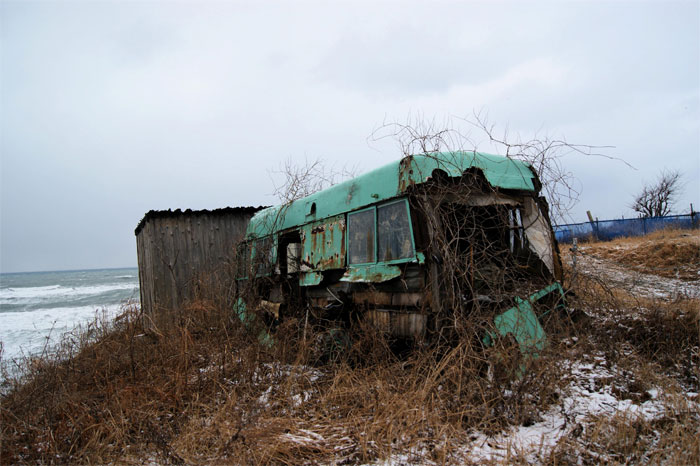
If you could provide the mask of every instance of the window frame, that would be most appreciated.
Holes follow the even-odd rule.
[[[347,221],[346,247],[347,267],[356,266],[372,265],[377,263],[377,219],[376,206],[373,206],[351,212],[346,215]],[[371,262],[351,263],[350,256],[350,237],[351,233],[350,226],[350,216],[353,215],[362,213],[368,211],[373,211],[374,230],[373,235],[374,244],[373,251],[373,259]]]
[[[248,258],[250,261],[248,265],[250,269],[249,272],[256,278],[276,275],[277,255],[277,251],[276,250],[278,243],[276,235],[266,235],[268,236],[259,237],[248,241],[250,248]],[[260,271],[260,267],[266,262],[258,262],[258,253],[259,245],[262,245],[265,241],[269,241],[269,249],[267,252],[267,256],[268,263],[264,270]]]
[[[346,244],[347,268],[353,267],[372,266],[370,265],[383,264],[390,265],[417,261],[417,256],[411,213],[407,198],[400,198],[381,203],[375,204],[371,206],[351,212],[347,214],[347,226]],[[412,253],[409,257],[384,261],[378,260],[379,235],[378,214],[378,209],[382,207],[399,203],[403,203],[405,207],[411,243]],[[370,210],[374,211],[374,249],[373,262],[358,263],[354,264],[350,262],[350,236],[351,236],[349,215],[363,212]]]
[[[395,200],[376,205],[375,207],[376,229],[376,250],[378,255],[379,240],[378,217],[378,209],[382,207],[403,202],[405,206],[405,210],[407,215],[407,220],[409,229],[409,233],[411,242],[412,254],[406,258],[394,259],[390,261],[381,261],[377,260],[376,263],[387,264],[395,264],[416,261],[416,256],[415,239],[413,233],[413,227],[409,204],[406,198]]]
[[[237,245],[237,250],[236,279],[241,280],[247,279],[249,275],[248,267],[250,263],[250,257],[251,252],[250,243],[247,241],[242,241]]]

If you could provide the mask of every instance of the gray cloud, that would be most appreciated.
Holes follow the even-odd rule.
[[[683,169],[689,182],[681,204],[700,203],[700,87],[700,14],[697,2],[551,3],[411,3],[355,2],[342,4],[267,2],[138,3],[122,2],[0,3],[0,96],[1,206],[0,271],[15,271],[135,265],[136,257],[133,230],[143,213],[150,209],[200,208],[274,203],[269,172],[285,158],[322,157],[337,165],[357,165],[363,172],[399,156],[395,143],[385,140],[368,144],[367,138],[385,119],[403,121],[411,113],[428,117],[469,116],[473,109],[486,109],[494,122],[525,138],[541,131],[576,142],[617,146],[610,154],[628,160],[637,170],[607,159],[566,159],[567,167],[580,177],[583,192],[573,217],[582,221],[588,208],[601,218],[632,214],[626,207],[632,193],[664,167]]]

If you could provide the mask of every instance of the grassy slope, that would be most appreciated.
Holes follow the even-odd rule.
[[[690,281],[700,280],[700,235],[697,231],[687,230],[661,230],[644,237],[621,238],[608,242],[584,243],[583,250],[597,257],[615,262],[626,266],[638,272],[647,273],[669,278],[677,278]]]
[[[390,464],[538,463],[555,464],[612,462],[690,464],[700,462],[700,415],[697,395],[700,361],[699,295],[686,292],[647,297],[635,293],[634,282],[613,288],[594,270],[577,269],[573,282],[572,316],[554,316],[545,324],[552,344],[522,379],[486,376],[489,362],[504,364],[501,351],[483,353],[468,337],[457,347],[420,349],[398,358],[371,329],[360,329],[349,352],[331,363],[318,356],[319,337],[309,328],[304,337],[301,322],[287,321],[277,334],[281,343],[270,349],[258,345],[221,304],[205,299],[192,305],[178,326],[144,329],[135,309],[128,309],[116,323],[68,339],[56,357],[27,361],[27,375],[21,380],[11,380],[1,404],[2,445],[0,463],[141,463],[148,462],[232,464],[359,464],[388,460]],[[682,246],[698,244],[698,233],[678,232],[601,244],[583,244],[583,253],[603,263],[615,263],[681,279],[698,277],[697,248]],[[686,252],[652,255],[669,247]]]

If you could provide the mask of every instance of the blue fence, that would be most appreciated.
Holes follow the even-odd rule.
[[[670,227],[684,229],[700,228],[700,213],[695,212],[690,214],[660,217],[625,219],[607,220],[554,226],[556,240],[563,243],[571,243],[573,238],[584,239],[610,240],[618,237],[629,236],[642,236],[655,231]]]

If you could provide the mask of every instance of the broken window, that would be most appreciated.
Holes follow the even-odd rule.
[[[406,201],[403,200],[382,206],[377,208],[378,235],[378,260],[387,262],[402,259],[410,258],[414,256],[412,236],[408,217]]]
[[[521,208],[517,207],[508,208],[508,222],[510,233],[509,244],[511,253],[517,253],[526,250],[526,239],[524,233]]]
[[[267,275],[271,273],[275,258],[274,250],[272,247],[271,237],[267,237],[255,241],[254,258],[254,267],[257,271],[257,275]]]
[[[298,242],[287,244],[286,253],[286,259],[287,273],[291,274],[299,272],[301,268],[301,264],[302,244]]]
[[[375,213],[374,208],[348,214],[348,255],[350,264],[363,264],[375,262]]]
[[[236,266],[237,264],[237,278],[246,278],[248,275],[247,267],[248,261],[249,248],[247,243],[243,243],[238,246],[237,259]]]

